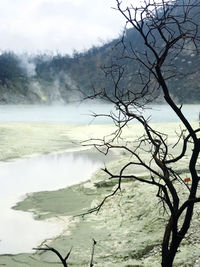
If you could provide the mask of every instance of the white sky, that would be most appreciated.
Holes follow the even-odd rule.
[[[25,52],[36,52],[57,51],[63,53],[70,53],[75,49],[79,51],[81,50],[87,49],[93,45],[97,45],[101,44],[101,41],[108,41],[118,36],[122,30],[125,22],[122,16],[116,11],[111,8],[116,6],[115,0],[0,0],[0,51],[11,50],[18,53]],[[124,3],[129,2],[130,0],[124,0]],[[135,3],[140,0],[132,0]]]

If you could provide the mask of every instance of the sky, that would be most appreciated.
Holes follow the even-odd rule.
[[[26,52],[30,53],[51,52],[49,51],[71,54],[74,50],[81,51],[86,50],[94,45],[100,45],[104,42],[109,41],[119,36],[123,29],[125,22],[123,17],[115,10],[111,8],[116,6],[116,0],[0,0],[0,51],[13,51],[17,53],[21,53]],[[133,0],[135,3],[140,0]]]

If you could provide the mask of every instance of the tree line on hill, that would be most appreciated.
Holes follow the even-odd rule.
[[[127,29],[123,36],[99,47],[93,47],[87,51],[81,52],[74,51],[72,56],[67,55],[46,53],[34,55],[24,54],[18,55],[13,52],[4,51],[0,56],[0,104],[16,104],[20,103],[30,104],[41,103],[45,104],[58,103],[69,103],[79,100],[86,95],[90,95],[94,89],[98,91],[104,88],[108,88],[111,95],[114,89],[114,77],[107,75],[107,67],[116,65],[116,70],[119,63],[123,69],[123,78],[120,82],[120,87],[133,88],[137,91],[137,83],[139,88],[137,66],[138,62],[131,59],[122,54],[125,46],[128,49],[134,48],[141,55],[145,50],[145,46],[141,38],[134,29]],[[180,76],[169,80],[170,92],[179,103],[200,103],[200,58],[199,53],[192,52],[191,47],[189,47],[173,58],[173,64],[174,72],[179,73]],[[157,95],[157,102],[163,102]],[[152,36],[152,42],[157,36]],[[120,62],[120,55],[123,55]],[[119,41],[123,38],[123,43]],[[160,44],[162,47],[162,40]]]

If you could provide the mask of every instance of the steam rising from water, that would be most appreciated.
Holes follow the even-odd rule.
[[[28,77],[32,77],[36,75],[36,66],[29,56],[28,54],[24,54],[19,57],[22,68],[24,68],[26,70]]]
[[[33,56],[27,54],[23,54],[19,56],[19,58],[21,67],[25,70],[27,75],[29,79],[29,85],[28,90],[29,94],[32,93],[37,97],[37,101],[44,103],[58,103],[60,104],[69,103],[73,101],[81,101],[82,99],[80,91],[76,83],[70,76],[67,72],[62,70],[55,72],[51,75],[51,81],[49,82],[47,76],[43,81],[43,78],[38,78],[38,74],[36,70],[36,64]],[[42,62],[51,60],[51,56],[42,55]],[[49,76],[51,72],[51,68],[49,74]]]

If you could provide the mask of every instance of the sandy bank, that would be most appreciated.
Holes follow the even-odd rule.
[[[112,125],[78,125],[59,123],[0,123],[0,160],[8,160],[21,157],[34,155],[35,154],[42,154],[61,151],[71,151],[85,149],[87,148],[82,146],[82,141],[92,138],[101,138],[114,132],[116,128]],[[172,143],[177,137],[176,131],[180,132],[181,123],[154,123],[153,126],[159,131],[164,132],[169,135]],[[140,136],[143,131],[139,124],[131,124],[129,127],[124,129],[123,137],[128,141],[134,140]],[[194,124],[198,125],[195,121]]]

